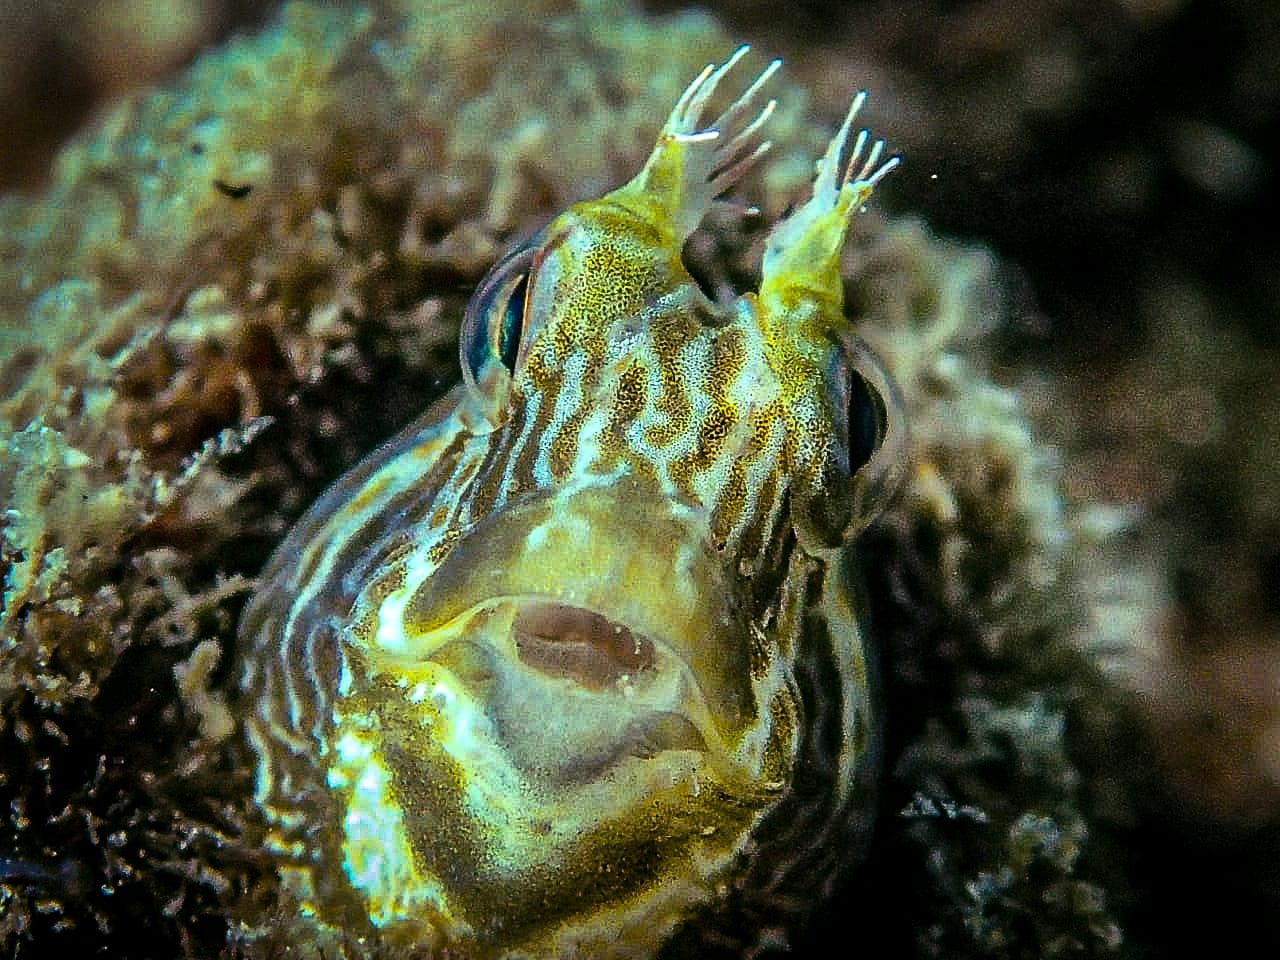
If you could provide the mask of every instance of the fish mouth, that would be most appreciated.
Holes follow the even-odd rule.
[[[710,542],[704,518],[630,479],[533,495],[482,521],[462,536],[440,567],[418,585],[402,609],[400,633],[391,649],[370,651],[388,673],[415,663],[447,672],[433,675],[432,688],[453,687],[450,703],[466,702],[474,729],[498,746],[521,778],[559,790],[595,781],[623,763],[653,763],[668,754],[693,754],[728,776],[736,746],[757,715],[750,673],[750,633],[724,562]]]
[[[452,688],[456,696],[448,698],[455,716],[466,709],[484,721],[469,724],[473,736],[488,738],[525,781],[557,792],[595,782],[629,761],[655,761],[667,753],[691,752],[710,758],[721,767],[732,748],[724,740],[701,684],[668,642],[654,640],[598,612],[533,596],[492,597],[466,613],[428,659],[431,666],[444,671],[435,682]]]

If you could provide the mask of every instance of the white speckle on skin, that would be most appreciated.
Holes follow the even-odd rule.
[[[698,559],[696,555],[692,544],[681,542],[678,546],[673,561],[673,569],[672,586],[677,598],[687,605],[693,604],[697,598],[693,595],[694,587],[699,581],[694,572],[696,568]]]
[[[367,762],[372,753],[371,746],[348,731],[341,736],[335,745],[340,762],[347,764],[355,764]]]
[[[404,652],[406,646],[402,626],[402,615],[408,600],[408,592],[402,589],[388,596],[379,607],[376,640],[379,647],[389,651]]]
[[[529,549],[533,550],[537,550],[543,547],[547,539],[548,525],[544,523],[533,528],[526,536],[526,544]]]

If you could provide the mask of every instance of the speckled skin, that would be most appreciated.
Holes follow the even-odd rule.
[[[842,175],[841,157],[860,95],[819,166],[811,199],[776,226],[767,243],[759,292],[714,304],[684,269],[680,250],[709,207],[769,146],[762,136],[773,104],[754,106],[772,66],[708,127],[700,119],[707,100],[741,54],[697,77],[674,109],[645,168],[630,183],[599,200],[575,205],[494,269],[471,301],[460,342],[465,384],[324,494],[278,550],[242,623],[249,736],[259,760],[257,792],[286,881],[315,920],[415,947],[456,949],[473,956],[652,955],[698,906],[751,897],[794,920],[864,826],[875,729],[866,641],[855,613],[856,578],[849,546],[894,482],[903,436],[890,386],[843,317],[839,256],[849,220],[889,168],[860,135]]]

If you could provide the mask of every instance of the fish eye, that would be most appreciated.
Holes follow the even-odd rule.
[[[537,249],[536,245],[531,244],[516,249],[498,262],[481,283],[467,306],[460,333],[459,351],[463,377],[470,391],[480,399],[491,402],[513,374],[524,329],[525,309],[531,265]]]
[[[833,432],[840,446],[839,465],[849,478],[879,472],[887,467],[892,474],[898,471],[891,465],[903,456],[905,424],[897,388],[881,361],[867,344],[853,335],[838,337],[837,359],[828,370],[827,380],[831,405]]]
[[[906,423],[901,398],[891,377],[871,348],[854,335],[839,336],[837,355],[826,373],[835,450],[830,475],[813,495],[798,503],[795,510],[796,528],[806,549],[819,553],[851,541],[879,513],[896,490],[904,474],[907,461]]]
[[[880,513],[899,486],[906,472],[909,442],[903,400],[893,379],[875,352],[858,338],[849,336],[844,343],[847,362],[842,400],[848,473],[851,483],[852,503],[846,538],[855,535]]]
[[[855,474],[870,461],[883,442],[888,424],[884,400],[880,393],[870,385],[859,370],[852,369],[848,371],[847,394],[845,399],[847,468],[850,475]]]

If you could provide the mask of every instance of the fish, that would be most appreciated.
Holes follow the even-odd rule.
[[[894,383],[844,313],[841,253],[851,220],[898,161],[864,130],[849,140],[864,94],[859,92],[817,166],[810,194],[767,234],[757,290],[713,299],[688,272],[681,250],[714,204],[766,155],[774,100],[761,101],[780,63],[774,60],[708,123],[707,104],[747,53],[746,46],[692,80],[670,113],[644,166],[625,186],[567,209],[496,263],[469,300],[459,333],[460,384],[336,483],[301,518],[266,564],[240,626],[244,731],[256,765],[254,799],[265,823],[263,844],[303,917],[319,929],[422,952],[474,957],[651,956],[695,929],[794,926],[856,859],[872,820],[880,730],[873,647],[863,611],[856,541],[891,496],[903,468],[906,431]]]

